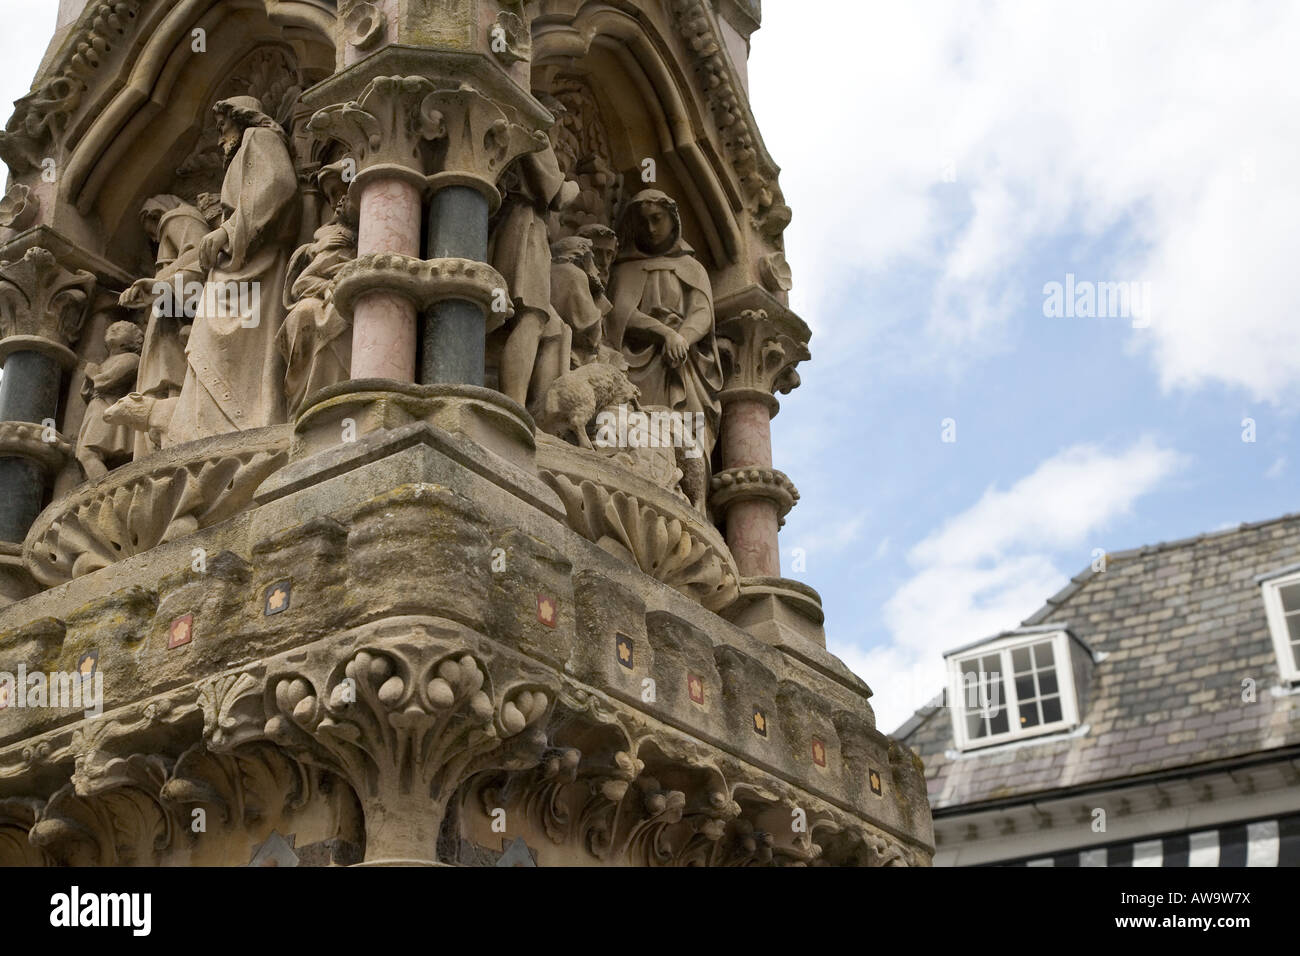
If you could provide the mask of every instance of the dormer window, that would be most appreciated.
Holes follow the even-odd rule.
[[[1076,661],[1071,652],[1071,638],[1062,630],[1008,635],[948,654],[950,677],[949,700],[953,709],[954,732],[958,748],[969,749],[1071,729],[1078,725],[1078,701],[1075,688]]]
[[[1283,680],[1289,682],[1300,682],[1300,570],[1262,581],[1267,618],[1279,662],[1280,672]]]

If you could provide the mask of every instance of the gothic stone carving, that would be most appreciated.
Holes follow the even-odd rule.
[[[122,43],[131,30],[142,4],[139,0],[108,0],[90,3],[91,10],[81,16],[79,29],[64,45],[64,62],[40,87],[15,102],[15,112],[0,135],[0,157],[16,173],[20,174],[40,165],[53,151],[110,49]]]
[[[257,486],[286,462],[290,426],[279,426],[253,435],[234,434],[167,451],[119,469],[98,482],[86,486],[60,500],[42,514],[28,536],[24,556],[34,577],[51,587],[227,519],[248,507]]]
[[[87,314],[96,279],[90,272],[66,270],[48,250],[33,246],[19,261],[0,261],[0,357],[23,348],[43,350],[55,356],[68,368],[76,362],[70,348],[78,339]]]

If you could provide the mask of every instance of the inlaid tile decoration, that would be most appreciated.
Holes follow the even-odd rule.
[[[695,704],[703,706],[704,702],[704,687],[703,680],[697,675],[688,672],[687,680],[689,699]]]
[[[548,627],[553,628],[557,626],[558,620],[558,606],[556,600],[546,595],[537,595],[537,615],[539,622]]]
[[[629,670],[634,668],[634,646],[631,638],[622,634],[616,634],[616,658],[619,664]]]
[[[812,757],[815,765],[819,767],[826,767],[827,763],[825,746],[823,740],[813,737],[811,744]]]
[[[175,649],[190,643],[193,636],[194,617],[192,613],[180,617],[173,620],[169,628],[168,649]]]
[[[290,607],[292,592],[292,581],[287,579],[271,585],[266,590],[264,596],[264,616],[271,616],[282,613]]]

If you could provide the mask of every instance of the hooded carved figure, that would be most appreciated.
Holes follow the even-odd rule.
[[[222,223],[200,242],[199,266],[206,274],[205,292],[198,306],[187,348],[188,369],[184,386],[168,426],[165,444],[174,445],[213,435],[285,422],[284,361],[274,339],[285,315],[283,293],[288,264],[298,232],[300,212],[297,176],[283,129],[263,112],[258,99],[240,95],[215,105],[227,167],[221,193]]]
[[[611,275],[612,308],[606,323],[606,340],[611,347],[623,350],[629,364],[628,377],[641,391],[643,405],[662,406],[687,414],[701,413],[705,416],[704,457],[707,462],[719,432],[722,408],[717,396],[722,386],[721,364],[716,342],[713,298],[709,275],[682,237],[681,219],[676,202],[660,190],[645,190],[633,197],[620,220],[620,255]]]
[[[173,308],[153,308],[158,300],[157,290],[163,287],[174,289],[205,278],[198,266],[198,246],[211,227],[196,207],[173,195],[154,196],[144,204],[140,216],[146,231],[157,246],[154,275],[137,281],[120,296],[119,304],[128,308],[150,308],[135,391],[158,400],[179,396],[186,375],[185,339],[191,318],[178,308],[177,296],[168,294]],[[145,432],[139,432],[134,439],[134,457],[138,459],[158,450]]]

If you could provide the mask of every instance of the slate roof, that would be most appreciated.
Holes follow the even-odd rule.
[[[1058,622],[1102,656],[1084,693],[1083,732],[957,755],[948,711],[938,697],[893,733],[924,759],[931,806],[937,811],[1004,799],[1031,796],[1300,746],[1300,694],[1273,692],[1283,686],[1257,576],[1300,563],[1300,515],[1293,514],[1224,531],[1108,555],[1105,572],[1084,571],[1023,624],[1027,626]],[[1256,702],[1242,702],[1242,681],[1256,680]]]

